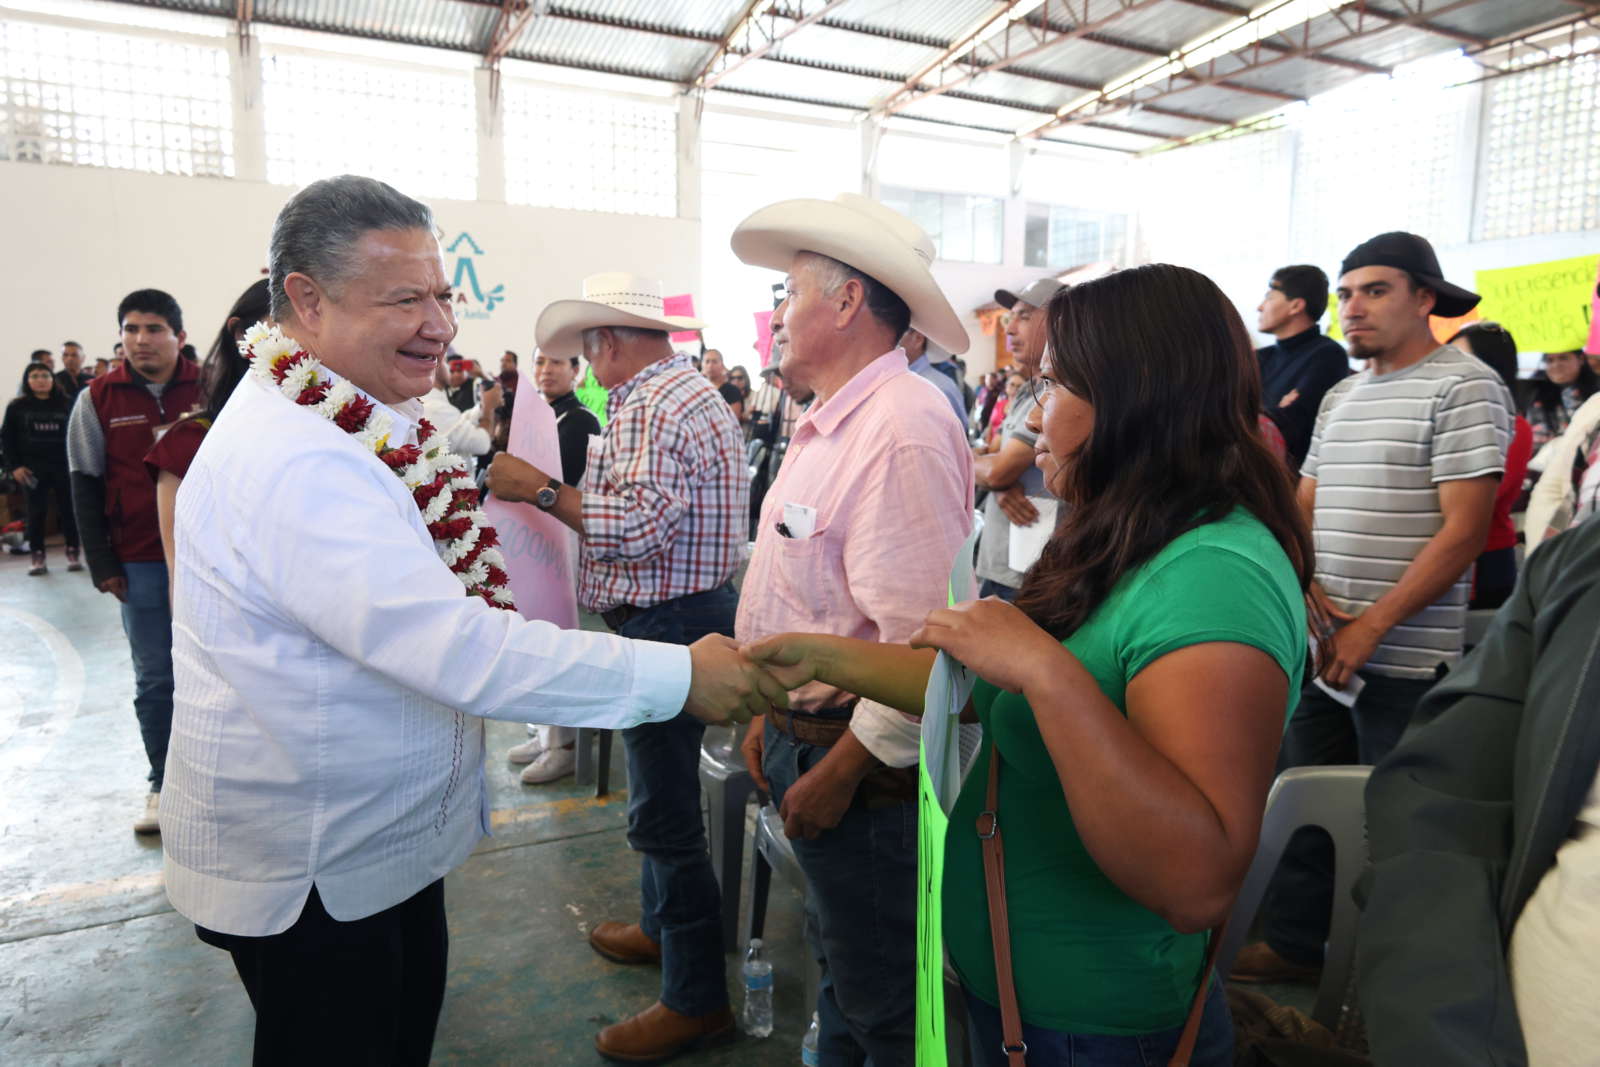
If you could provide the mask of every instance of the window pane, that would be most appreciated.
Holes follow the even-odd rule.
[[[408,195],[476,200],[478,171],[475,90],[470,74],[457,71],[437,71],[341,57],[318,57],[268,52],[263,55],[262,75],[268,182],[297,186],[344,173],[363,174],[389,183]]]
[[[154,172],[226,177],[234,173],[231,88],[226,54],[221,48],[130,37],[120,34],[15,21],[0,22],[0,159],[120,167]],[[113,150],[111,146],[139,146],[139,151]]]
[[[677,216],[677,114],[675,105],[567,92],[530,83],[507,80],[502,83],[503,128],[507,203],[671,217]]]
[[[933,241],[937,259],[968,262],[1001,263],[1003,256],[1003,201],[996,198],[908,189],[902,187],[880,186],[879,197],[884,204],[905,215],[925,230]]]

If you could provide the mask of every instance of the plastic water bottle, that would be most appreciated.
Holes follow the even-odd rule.
[[[820,1059],[819,1049],[820,1035],[820,1026],[818,1014],[814,1012],[810,1025],[803,1039],[801,1049],[801,1061],[802,1067],[819,1067]]]
[[[773,1028],[773,1010],[772,1006],[773,972],[771,962],[762,956],[762,939],[751,939],[742,969],[744,989],[744,1000],[741,1024],[745,1032],[753,1037],[764,1038],[770,1036]]]

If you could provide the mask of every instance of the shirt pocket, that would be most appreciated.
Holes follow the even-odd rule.
[[[804,539],[780,537],[774,539],[773,587],[766,592],[782,604],[782,628],[810,632],[841,632],[841,621],[838,617],[838,607],[843,596],[842,549],[826,527],[814,531],[811,537]]]

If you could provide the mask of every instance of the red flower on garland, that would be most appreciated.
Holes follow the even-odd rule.
[[[340,429],[352,434],[359,432],[365,425],[373,411],[373,404],[359,395],[351,398],[333,417],[333,421]]]
[[[421,449],[415,445],[407,445],[397,448],[389,449],[380,454],[380,459],[393,470],[397,471],[418,461],[422,457]]]
[[[331,382],[319,381],[302,390],[295,400],[298,405],[308,406],[318,404],[324,401],[331,386]]]

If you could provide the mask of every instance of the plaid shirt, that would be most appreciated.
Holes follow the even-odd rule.
[[[581,549],[578,599],[586,609],[599,613],[624,604],[643,607],[714,588],[731,578],[747,553],[749,478],[741,431],[729,405],[682,353],[651,365],[609,393],[610,419],[602,436],[590,440],[588,464],[582,487],[584,536]]]

